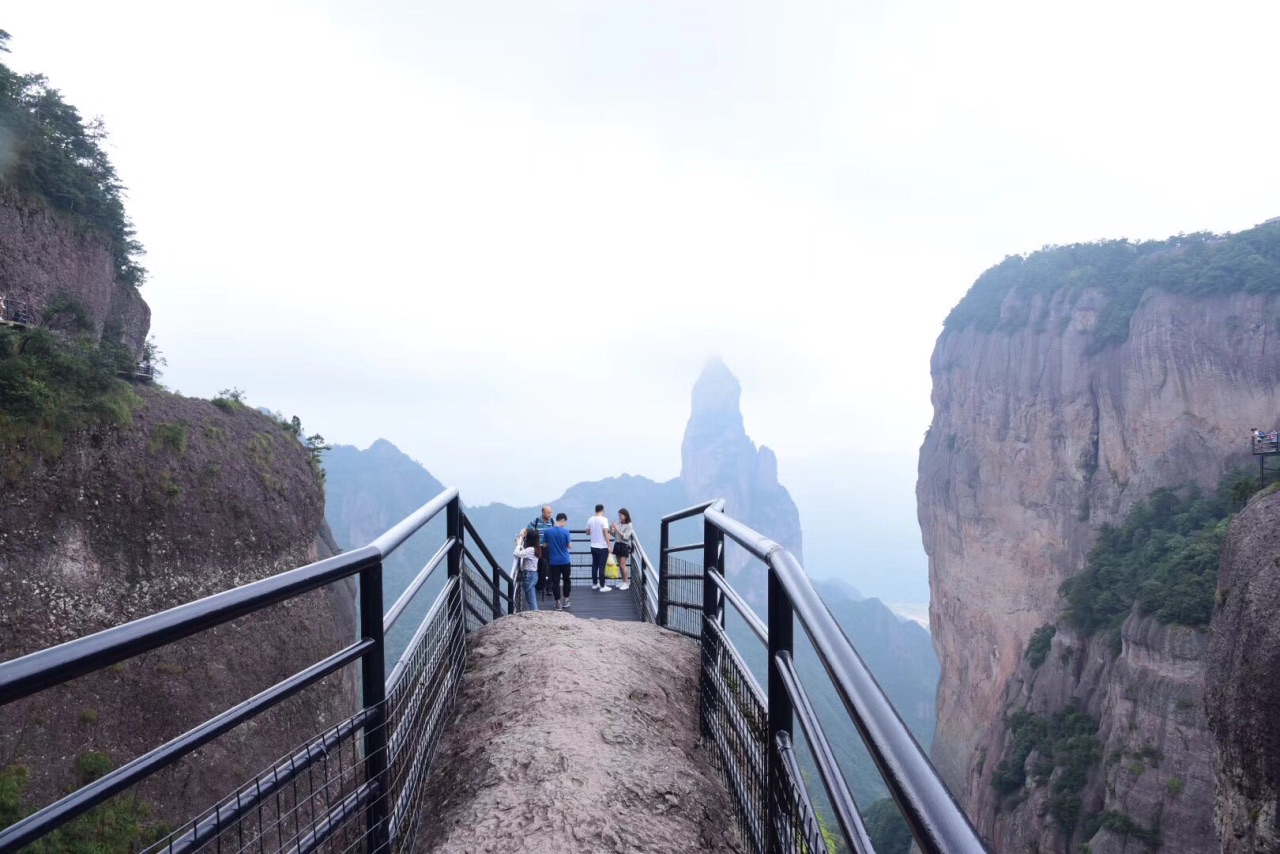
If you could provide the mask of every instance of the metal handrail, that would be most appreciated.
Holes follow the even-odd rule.
[[[383,634],[389,633],[410,603],[434,571],[446,559],[456,543],[455,539],[450,536],[405,589],[385,614],[383,618]]]
[[[928,758],[813,587],[799,562],[784,547],[724,513],[722,506],[709,505],[703,514],[707,525],[738,543],[769,566],[769,621],[766,641],[769,649],[769,711],[771,731],[791,732],[794,707],[783,670],[779,668],[779,655],[792,655],[791,625],[797,619],[812,643],[815,651],[922,851],[931,852],[986,851],[982,840]],[[830,792],[845,816],[858,813],[850,795],[837,789]],[[728,586],[716,571],[705,573],[707,590]],[[716,609],[707,607],[708,616]]]
[[[364,639],[264,691],[84,786],[74,792],[0,831],[0,850],[15,849],[34,841],[50,830],[72,819],[143,779],[172,764],[181,758],[249,719],[256,716],[371,651],[376,645],[374,640]]]
[[[711,567],[706,570],[709,578],[730,603],[734,606],[748,627],[767,647],[768,644],[768,630],[766,625],[740,595],[735,591],[717,568]]]
[[[423,506],[376,539],[371,544],[384,559],[414,533],[433,519],[460,496],[457,487],[449,487]]]
[[[388,843],[388,754],[386,698],[405,673],[411,656],[443,609],[456,600],[484,624],[489,618],[461,599],[465,532],[470,532],[482,555],[493,558],[463,513],[457,489],[449,487],[367,546],[12,660],[0,663],[0,706],[347,578],[359,575],[359,625],[363,638],[180,735],[157,748],[0,831],[0,851],[32,842],[226,732],[348,664],[361,662],[362,709],[344,725],[346,732],[362,731],[366,783],[332,810],[299,845],[299,851],[313,848],[354,813],[366,809],[368,850],[383,851]],[[383,613],[382,561],[444,510],[448,525],[445,543],[389,609]],[[388,679],[385,664],[385,637],[433,571],[447,561],[449,577]],[[214,830],[253,809],[253,797],[218,807],[210,818]],[[512,580],[494,561],[491,583],[494,617],[499,616],[500,580]],[[206,820],[174,844],[188,847],[211,832]],[[323,740],[299,755],[305,764],[327,755]],[[466,631],[464,608],[458,608],[453,630]],[[486,594],[470,573],[465,584]],[[307,767],[290,765],[291,776]]]
[[[718,501],[723,505],[723,499],[718,499],[700,503],[672,513],[667,514],[662,517],[662,523],[668,524],[702,514],[707,509],[711,507]]]
[[[358,573],[379,563],[379,554],[371,547],[366,547],[182,605],[0,664],[0,705],[6,704],[262,609]]]

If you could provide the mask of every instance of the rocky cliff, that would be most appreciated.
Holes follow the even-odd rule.
[[[718,357],[708,362],[693,388],[691,413],[681,447],[681,477],[689,504],[723,497],[726,512],[789,549],[798,559],[802,560],[802,536],[799,513],[786,488],[779,483],[776,454],[764,445],[758,448],[746,433],[740,408],[741,384]],[[763,602],[764,574],[759,563],[734,544],[727,545],[726,575],[746,591],[752,602]]]
[[[1102,524],[1119,522],[1130,507],[1156,488],[1194,481],[1211,486],[1232,466],[1248,463],[1247,430],[1280,421],[1277,387],[1280,376],[1280,276],[1272,276],[1277,229],[1268,225],[1229,239],[1202,235],[1136,247],[1123,241],[1091,247],[1068,247],[1006,262],[983,277],[950,318],[932,356],[934,418],[920,453],[918,512],[930,564],[931,626],[942,669],[933,759],[985,834],[1003,851],[1036,841],[1042,850],[1067,851],[1073,838],[1040,801],[1056,783],[1006,797],[992,782],[1019,742],[1011,713],[1086,716],[1100,755],[1076,805],[1079,815],[1110,816],[1109,827],[1075,827],[1074,839],[1084,842],[1098,829],[1094,852],[1145,843],[1153,826],[1179,850],[1191,850],[1210,833],[1204,761],[1212,754],[1201,704],[1206,640],[1198,631],[1132,618],[1124,624],[1118,652],[1108,639],[1074,637],[1061,627],[1039,672],[1028,672],[1027,644],[1037,628],[1058,623],[1061,583],[1081,571]]]
[[[1211,624],[1207,673],[1207,710],[1217,747],[1215,819],[1224,852],[1280,851],[1280,659],[1280,621],[1277,617],[1277,604],[1280,600],[1280,494],[1270,494],[1255,499],[1235,518],[1222,551],[1216,609]]]
[[[10,659],[328,556],[336,550],[325,524],[322,487],[302,445],[273,419],[226,400],[223,406],[141,387],[140,400],[127,425],[90,427],[67,436],[59,454],[40,454],[27,441],[0,441],[0,472],[10,475],[0,492],[0,659]],[[28,808],[50,800],[70,787],[78,758],[102,752],[117,766],[346,645],[355,635],[354,584],[342,582],[0,709],[0,770],[23,765],[31,775],[25,800]],[[276,757],[350,714],[354,701],[353,674],[338,674],[201,749],[201,762],[181,763],[142,785],[139,794],[154,805],[154,818],[180,821],[225,794]]]
[[[150,327],[150,310],[134,286],[117,281],[115,259],[109,238],[53,209],[45,200],[0,188],[0,297],[22,303],[38,318],[62,296],[71,298],[84,308],[93,339],[101,340],[105,334],[119,337],[138,357],[141,353]]]

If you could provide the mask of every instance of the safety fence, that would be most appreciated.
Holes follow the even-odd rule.
[[[702,503],[662,518],[656,622],[699,641],[701,648],[700,720],[702,740],[717,763],[736,807],[739,831],[756,854],[829,851],[828,834],[835,834],[845,849],[859,853],[875,850],[794,661],[797,625],[808,638],[847,714],[847,726],[841,725],[838,737],[860,736],[922,852],[983,852],[984,843],[790,552],[724,512],[724,501]],[[767,571],[767,623],[761,619],[727,578],[726,539],[743,548],[746,563],[757,562]],[[761,685],[725,629],[732,611],[766,651],[766,685]],[[836,825],[825,832],[799,764],[796,747],[802,740],[813,760]],[[702,541],[672,545],[670,533],[675,523],[702,517]]]
[[[219,851],[373,852],[411,850],[435,749],[451,714],[466,664],[466,634],[511,611],[514,580],[493,557],[466,518],[457,490],[449,488],[366,547],[227,591],[92,635],[0,664],[0,707],[152,650],[350,577],[359,578],[359,636],[344,648],[0,831],[0,852],[15,849],[45,837],[72,820],[185,757],[199,763],[197,749],[349,665],[360,664],[361,702],[355,714],[293,751],[201,815],[179,827],[148,850],[170,852]],[[383,612],[383,562],[432,519],[446,516],[446,540],[391,606]],[[386,637],[430,577],[443,567],[448,578],[387,676]]]

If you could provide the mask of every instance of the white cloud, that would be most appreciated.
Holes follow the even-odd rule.
[[[751,2],[401,4],[228,3],[211,10],[161,2],[106,4],[85,1],[30,4],[7,11],[15,68],[44,71],[86,115],[105,115],[153,279],[146,289],[172,384],[192,395],[236,385],[337,441],[364,444],[385,435],[476,501],[536,502],[573,482],[625,472],[675,476],[690,387],[705,357],[719,352],[741,379],[748,432],[778,451],[784,479],[793,471],[803,511],[834,525],[818,504],[859,506],[858,481],[893,479],[895,516],[863,527],[912,531],[914,458],[929,417],[927,357],[944,315],[986,265],[1045,243],[1247,226],[1274,214],[1280,175],[1271,166],[1278,127],[1268,108],[1277,7],[1266,3],[1037,6],[1003,0],[964,7],[936,2],[780,5]],[[822,460],[852,460],[844,481],[821,482]],[[553,462],[528,466],[531,448]]]

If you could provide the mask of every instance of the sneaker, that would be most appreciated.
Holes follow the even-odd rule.
[[[563,610],[563,608],[561,604],[557,603],[555,607],[555,611],[559,611]]]
[[[566,599],[563,604],[564,611],[565,610],[570,610],[571,605],[570,600]]]
[[[605,585],[601,585],[600,590],[600,592],[610,592],[611,588],[609,586]]]
[[[593,582],[592,587],[593,590],[598,590],[600,589],[600,585],[596,583]]]
[[[617,589],[625,591],[630,588],[630,582],[623,582]]]

